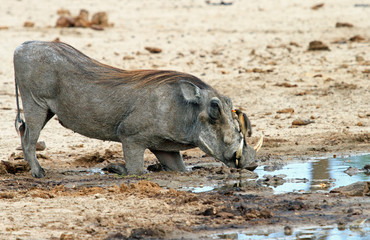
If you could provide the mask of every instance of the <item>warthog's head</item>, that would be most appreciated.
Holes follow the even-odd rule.
[[[253,164],[256,156],[256,153],[262,145],[262,137],[256,147],[252,147],[246,143],[245,138],[247,137],[241,130],[239,126],[241,126],[237,116],[233,111],[232,102],[228,97],[220,95],[214,90],[201,90],[193,84],[184,82],[180,84],[183,95],[187,101],[197,105],[201,109],[197,118],[196,128],[197,132],[197,137],[196,141],[197,145],[202,151],[223,162],[229,167],[246,168]]]

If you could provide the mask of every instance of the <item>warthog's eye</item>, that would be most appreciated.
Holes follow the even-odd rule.
[[[209,112],[209,116],[211,121],[215,121],[221,117],[221,103],[219,99],[217,98],[212,98],[210,102]]]

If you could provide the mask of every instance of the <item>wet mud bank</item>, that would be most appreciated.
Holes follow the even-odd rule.
[[[46,233],[39,238],[60,239],[85,239],[94,238],[99,239],[172,238],[223,238],[223,233],[228,238],[241,238],[257,229],[271,229],[272,233],[282,232],[286,228],[298,229],[307,226],[339,226],[348,230],[354,226],[365,232],[369,231],[367,219],[370,214],[370,180],[365,171],[358,171],[356,175],[359,181],[347,189],[327,186],[331,183],[335,186],[337,174],[330,177],[333,171],[320,165],[333,165],[333,158],[327,160],[319,159],[294,163],[275,164],[258,167],[254,172],[227,168],[207,157],[197,158],[188,155],[189,171],[185,173],[166,172],[162,171],[150,172],[141,176],[122,176],[101,170],[106,160],[88,164],[83,168],[65,170],[61,169],[47,169],[47,178],[37,179],[30,177],[28,169],[14,174],[1,174],[0,191],[0,217],[3,223],[1,231],[2,236],[16,236],[21,239],[29,237],[42,229]],[[343,172],[350,167],[361,169],[369,160],[369,155],[362,155],[356,160],[357,155],[343,158],[338,157],[334,163],[341,161],[344,165],[338,172],[349,175]],[[301,171],[311,171],[309,175],[300,174],[305,181],[298,181],[295,176],[286,171],[290,168],[295,173],[294,164],[300,164]],[[319,182],[316,176],[315,165],[319,164],[320,171],[327,175]],[[277,190],[278,187],[288,184],[288,190]],[[306,181],[311,187],[307,188],[298,185]],[[289,184],[295,184],[299,187],[289,189]],[[278,174],[282,169],[286,175]],[[155,162],[148,161],[148,166]],[[78,164],[83,165],[80,158]],[[51,215],[45,214],[51,210]]]

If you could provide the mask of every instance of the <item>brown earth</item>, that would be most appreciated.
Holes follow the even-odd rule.
[[[89,139],[64,128],[54,119],[43,130],[40,139],[46,142],[46,149],[38,154],[41,165],[46,169],[47,178],[33,179],[18,149],[20,141],[13,127],[16,112],[12,55],[15,48],[26,40],[59,40],[68,43],[101,62],[125,69],[145,69],[152,68],[178,70],[196,75],[233,100],[234,105],[247,113],[253,125],[254,136],[248,140],[254,144],[259,134],[265,134],[265,143],[258,156],[260,164],[284,163],[293,159],[306,159],[311,156],[328,156],[369,152],[370,146],[370,23],[368,19],[370,8],[361,6],[361,2],[328,0],[319,9],[311,9],[318,1],[231,1],[231,5],[208,4],[204,1],[123,1],[109,0],[93,4],[89,1],[49,1],[42,3],[32,0],[2,2],[0,18],[0,160],[5,162],[0,165],[0,239],[88,239],[161,238],[211,238],[211,234],[229,229],[243,230],[276,228],[281,230],[284,226],[327,225],[341,223],[347,224],[369,216],[370,203],[368,195],[351,197],[338,193],[273,194],[270,188],[258,185],[255,181],[241,187],[196,194],[180,190],[192,186],[257,178],[256,173],[210,165],[216,161],[197,149],[184,152],[185,160],[191,171],[186,173],[150,172],[142,176],[123,177],[112,174],[91,173],[91,169],[100,169],[109,164],[123,161],[120,144]],[[60,9],[68,9],[74,17],[84,8],[91,13],[106,12],[112,26],[97,29],[85,28],[55,28]],[[309,51],[309,43],[318,40],[331,50]],[[145,156],[147,166],[157,163],[148,151]],[[338,22],[350,23],[353,27],[335,27]],[[147,47],[161,50],[154,54],[146,50]],[[26,21],[34,24],[25,26]]]

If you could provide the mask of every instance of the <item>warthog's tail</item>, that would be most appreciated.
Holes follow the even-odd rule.
[[[15,127],[17,132],[20,136],[24,136],[23,135],[25,131],[25,123],[21,116],[19,104],[19,100],[18,87],[16,81],[15,82],[16,99],[17,109],[17,113],[15,121]]]

